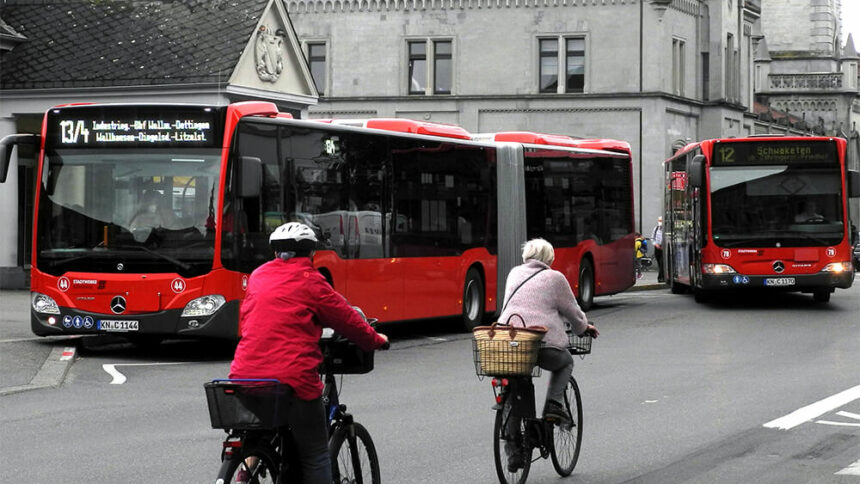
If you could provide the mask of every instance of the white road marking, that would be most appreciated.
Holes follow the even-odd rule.
[[[860,459],[858,461],[839,471],[834,474],[836,475],[853,475],[860,476]]]
[[[860,385],[854,387],[814,403],[801,408],[789,414],[764,424],[763,426],[767,428],[774,428],[782,430],[788,430],[796,426],[814,419],[836,408],[860,398]]]
[[[860,427],[860,422],[856,423],[848,422],[843,422],[824,420],[817,420],[815,423],[838,426]],[[853,413],[844,411],[840,411],[835,414],[841,416],[851,418],[856,420],[860,420],[860,414]]]
[[[438,337],[424,336],[422,335],[423,338],[428,339],[434,341],[439,341],[444,342],[448,340],[446,338]]]
[[[184,362],[165,362],[163,363],[143,363],[121,364],[104,364],[103,369],[113,378],[110,384],[124,384],[127,380],[127,378],[115,368],[118,366],[150,366],[173,365],[188,364]]]

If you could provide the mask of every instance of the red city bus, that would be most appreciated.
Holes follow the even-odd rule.
[[[619,293],[635,284],[633,249],[635,238],[633,212],[632,152],[627,142],[608,139],[577,139],[566,136],[525,132],[503,132],[487,135],[476,135],[478,139],[518,143],[523,146],[527,238],[542,237],[554,246],[556,257],[552,267],[566,275],[581,307],[586,310],[591,308],[594,297]],[[613,157],[606,156],[605,152],[616,153]]]
[[[665,269],[673,294],[692,290],[697,301],[701,302],[714,292],[725,290],[747,290],[756,288],[812,293],[816,301],[827,302],[835,288],[849,288],[853,282],[852,241],[856,233],[850,222],[847,199],[860,193],[860,179],[857,172],[846,170],[846,141],[840,138],[820,137],[769,137],[757,137],[707,140],[688,145],[664,163],[665,185],[664,247]]]
[[[41,135],[30,289],[32,291],[31,326],[35,335],[120,333],[132,340],[150,341],[173,336],[235,338],[238,334],[238,310],[250,272],[272,256],[267,236],[277,225],[294,220],[308,224],[319,234],[315,265],[346,298],[383,322],[461,316],[466,327],[478,325],[485,313],[497,311],[506,273],[519,262],[520,246],[529,234],[546,235],[537,222],[556,231],[557,240],[594,237],[570,256],[560,257],[574,282],[577,270],[589,262],[598,280],[598,294],[604,287],[613,293],[632,286],[632,192],[619,179],[629,181],[630,153],[617,150],[623,144],[589,145],[587,148],[542,146],[543,168],[523,170],[523,159],[538,151],[524,143],[476,141],[460,127],[398,119],[354,123],[291,120],[269,102],[238,102],[229,106],[167,105],[63,105],[48,110]],[[627,275],[604,277],[602,247],[614,247],[629,239],[630,248],[620,265]],[[544,175],[542,205],[530,205],[532,179]],[[589,227],[581,221],[589,210],[598,210],[606,220]],[[8,137],[0,162],[8,163],[10,149],[21,138]],[[620,226],[604,224],[624,219]]]

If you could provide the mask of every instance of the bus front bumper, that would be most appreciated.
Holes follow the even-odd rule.
[[[721,290],[759,288],[771,290],[810,292],[823,289],[848,288],[852,285],[855,276],[853,271],[844,271],[839,273],[831,273],[823,272],[814,274],[794,275],[774,275],[770,276],[733,274],[723,274],[719,275],[703,274],[701,278],[702,290]]]
[[[31,331],[38,336],[71,335],[114,335],[132,338],[136,336],[160,336],[164,337],[238,339],[237,330],[239,307],[239,301],[228,301],[211,316],[201,317],[181,317],[182,309],[168,310],[153,313],[130,315],[121,315],[93,313],[60,306],[60,314],[50,314],[38,313],[31,306]]]

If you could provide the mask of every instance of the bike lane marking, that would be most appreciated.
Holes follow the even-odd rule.
[[[854,387],[801,408],[789,414],[766,423],[762,425],[767,428],[773,428],[781,430],[788,430],[797,426],[803,423],[808,422],[834,409],[860,398],[860,385]]]
[[[127,381],[127,377],[119,371],[118,371],[116,367],[121,366],[159,366],[172,365],[189,364],[186,362],[162,362],[158,363],[139,363],[117,364],[103,364],[102,367],[108,374],[112,376],[112,380],[109,384],[123,384]]]

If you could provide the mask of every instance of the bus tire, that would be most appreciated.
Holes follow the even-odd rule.
[[[594,290],[594,270],[590,259],[584,258],[580,263],[577,301],[583,311],[588,311],[593,306]]]
[[[831,291],[827,288],[823,289],[818,289],[813,292],[813,298],[815,302],[826,303],[830,301]]]
[[[465,277],[462,307],[462,320],[464,328],[469,331],[482,323],[484,312],[484,287],[482,279],[478,270],[474,268],[470,268],[467,272]]]

